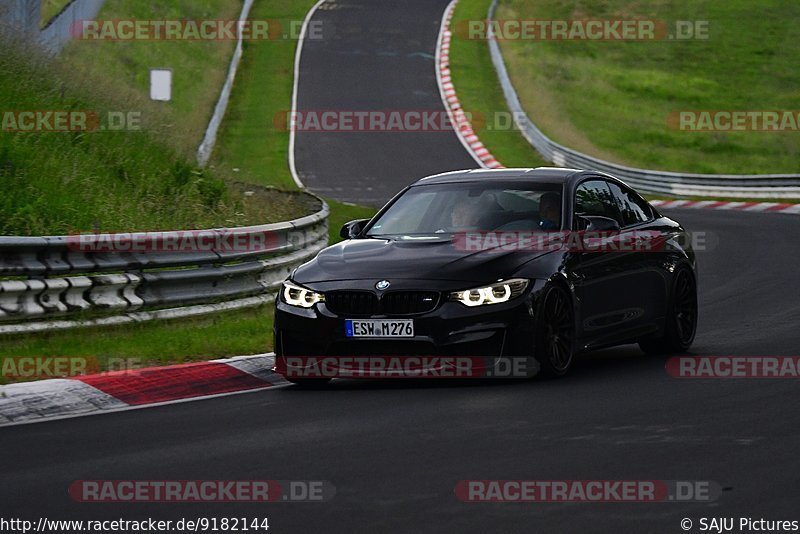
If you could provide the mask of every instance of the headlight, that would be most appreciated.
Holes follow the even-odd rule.
[[[511,280],[501,281],[491,285],[483,287],[450,293],[449,298],[470,307],[506,302],[521,295],[528,285],[528,279],[509,279]]]
[[[312,308],[317,302],[324,302],[324,295],[302,287],[295,284],[289,281],[284,281],[281,292],[283,302],[293,306],[305,308]]]

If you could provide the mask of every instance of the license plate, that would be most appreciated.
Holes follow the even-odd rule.
[[[414,337],[414,328],[412,319],[391,320],[360,320],[346,319],[345,323],[346,337],[353,337],[394,338],[405,338]]]

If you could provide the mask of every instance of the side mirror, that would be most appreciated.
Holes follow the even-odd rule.
[[[620,228],[619,223],[614,219],[602,216],[580,216],[583,220],[587,221],[586,232],[619,232]]]
[[[342,227],[339,234],[341,238],[346,239],[350,239],[355,237],[360,234],[370,219],[360,219],[347,222]]]

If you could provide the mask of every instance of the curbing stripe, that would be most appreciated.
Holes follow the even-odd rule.
[[[475,151],[480,147],[474,145],[478,137],[473,140],[468,140],[464,133],[465,130],[472,134],[471,124],[462,110],[453,85],[449,65],[449,53],[452,34],[449,30],[457,0],[452,0],[445,10],[443,15],[436,47],[435,72],[442,102],[452,125],[455,134],[467,152],[481,168],[490,168]]]
[[[65,379],[51,379],[41,381],[21,383],[0,386],[0,426],[35,422],[57,417],[88,415],[127,407],[125,403],[80,381]]]
[[[103,373],[75,378],[131,406],[144,405],[259,388],[269,387],[271,384],[225,363],[200,362],[187,364]]]
[[[768,213],[778,213],[790,215],[800,215],[800,204],[792,204],[768,202],[732,202],[708,200],[702,201],[670,200],[654,200],[650,203],[656,207],[663,209],[699,209],[732,210],[745,212]]]
[[[273,372],[274,353],[201,362],[148,368],[129,371],[106,372],[69,379],[53,379],[0,386],[0,427],[165,405],[256,391],[288,384],[283,378]]]
[[[222,363],[235,368],[242,372],[247,373],[260,379],[268,382],[273,385],[283,385],[289,383],[284,378],[272,371],[274,363],[274,356],[271,354],[265,355],[241,356],[228,359],[212,360],[213,363]]]

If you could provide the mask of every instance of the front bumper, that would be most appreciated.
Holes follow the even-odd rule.
[[[458,302],[443,301],[433,310],[425,314],[396,316],[376,315],[370,319],[414,319],[414,337],[383,339],[346,337],[344,320],[363,317],[340,316],[334,313],[322,302],[308,310],[288,305],[276,299],[274,330],[274,343],[277,360],[275,371],[288,377],[294,373],[295,378],[321,357],[328,357],[327,364],[337,368],[337,376],[404,376],[408,373],[396,369],[383,371],[372,368],[368,374],[351,373],[352,357],[387,359],[415,358],[414,362],[431,371],[442,371],[456,359],[467,359],[477,369],[507,368],[509,359],[524,359],[527,374],[536,373],[530,367],[533,354],[535,297],[540,284],[532,283],[524,294],[508,302],[470,308]]]

